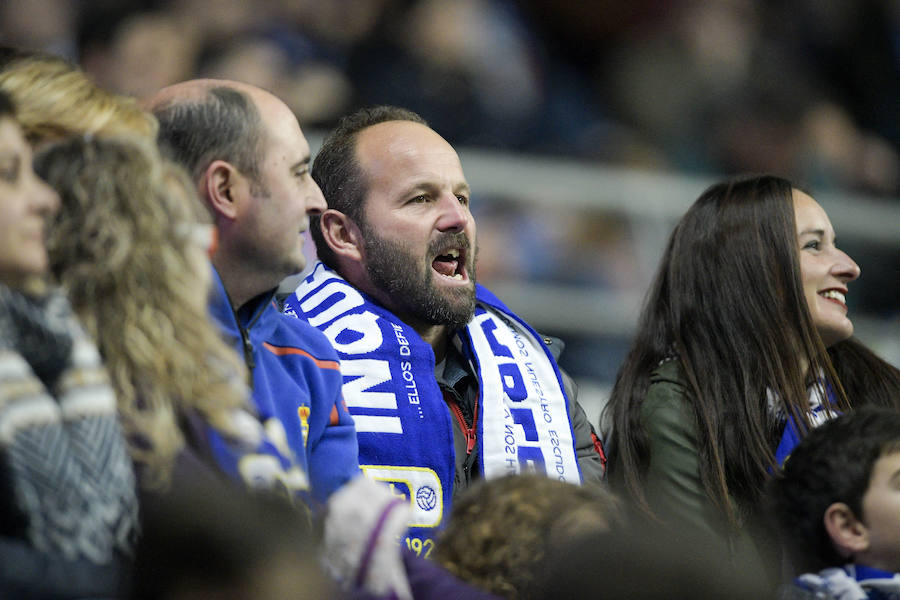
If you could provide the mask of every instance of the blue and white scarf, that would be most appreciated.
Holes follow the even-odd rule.
[[[837,600],[900,600],[900,574],[889,572],[860,565],[849,564],[841,568],[832,568],[826,569],[817,574],[803,574],[794,581],[794,585],[807,591],[816,593],[816,597]]]
[[[323,331],[339,353],[344,381],[343,396],[356,424],[360,449],[360,467],[369,477],[389,483],[396,492],[409,498],[412,507],[411,534],[429,542],[449,514],[454,476],[453,423],[434,374],[434,355],[431,347],[413,329],[320,262],[285,303],[285,313],[301,318]],[[487,290],[477,285],[475,318],[464,328],[454,333],[453,343],[472,364],[479,381],[479,414],[477,435],[482,447],[480,468],[485,479],[523,472],[536,472],[577,484],[580,479],[567,401],[559,369],[540,337]]]
[[[833,389],[824,377],[819,377],[814,384],[808,388],[809,418],[812,428],[817,427],[838,414],[834,408],[827,410],[826,405],[832,407],[836,406],[836,398]],[[804,436],[800,431],[806,429],[803,424],[798,424],[792,415],[785,415],[784,409],[776,406],[776,401],[773,393],[769,390],[768,397],[769,409],[774,411],[778,419],[785,422],[783,433],[775,452],[776,465],[783,467],[785,462]]]

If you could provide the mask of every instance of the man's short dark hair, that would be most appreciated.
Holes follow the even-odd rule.
[[[326,138],[313,163],[312,176],[320,188],[326,201],[328,208],[337,210],[345,214],[358,224],[362,225],[364,208],[363,203],[367,190],[367,181],[359,165],[356,154],[356,141],[360,131],[380,123],[392,121],[409,121],[428,126],[427,122],[419,115],[409,110],[392,106],[377,106],[362,109],[342,118],[336,127]],[[323,239],[319,215],[313,215],[310,220],[310,230],[316,246],[318,258],[331,268],[337,269],[335,256]]]
[[[804,571],[817,571],[827,567],[840,566],[846,562],[836,551],[824,524],[825,511],[831,504],[840,502],[846,504],[858,519],[863,519],[862,501],[868,489],[874,464],[881,456],[900,451],[900,412],[888,408],[867,406],[831,420],[812,430],[793,451],[780,475],[772,480],[771,495],[776,515],[786,542],[796,555],[797,566]]]
[[[186,168],[194,181],[198,181],[204,170],[215,160],[223,160],[233,164],[255,183],[259,183],[259,162],[264,150],[264,133],[258,108],[246,93],[229,87],[219,86],[209,90],[207,97],[200,100],[178,100],[164,104],[154,109],[154,113],[159,122],[158,142],[162,151],[172,159]]]

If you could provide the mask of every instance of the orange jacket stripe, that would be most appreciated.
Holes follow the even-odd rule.
[[[302,349],[291,347],[279,347],[264,341],[263,346],[272,353],[279,356],[294,354],[305,356],[313,360],[316,365],[321,368],[328,369],[339,370],[339,363],[336,361],[318,359]]]

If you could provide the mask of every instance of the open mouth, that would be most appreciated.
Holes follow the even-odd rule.
[[[465,249],[453,248],[442,254],[436,256],[432,263],[432,267],[436,272],[445,277],[459,281],[463,281],[467,280],[467,275],[465,267]]]
[[[845,293],[836,289],[829,289],[817,293],[822,297],[839,305],[846,309],[846,298]]]

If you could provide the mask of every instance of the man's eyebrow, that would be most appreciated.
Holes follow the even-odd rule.
[[[421,192],[435,193],[441,189],[443,185],[426,178],[427,179],[415,180],[408,183],[401,195],[408,195]],[[471,194],[471,190],[468,184],[464,182],[456,185],[452,186],[453,193],[456,194],[462,193]]]
[[[467,182],[466,184],[465,182],[461,184],[460,184],[454,188],[455,192],[459,193],[460,192],[464,192],[468,195],[472,194],[471,193],[471,189]]]

